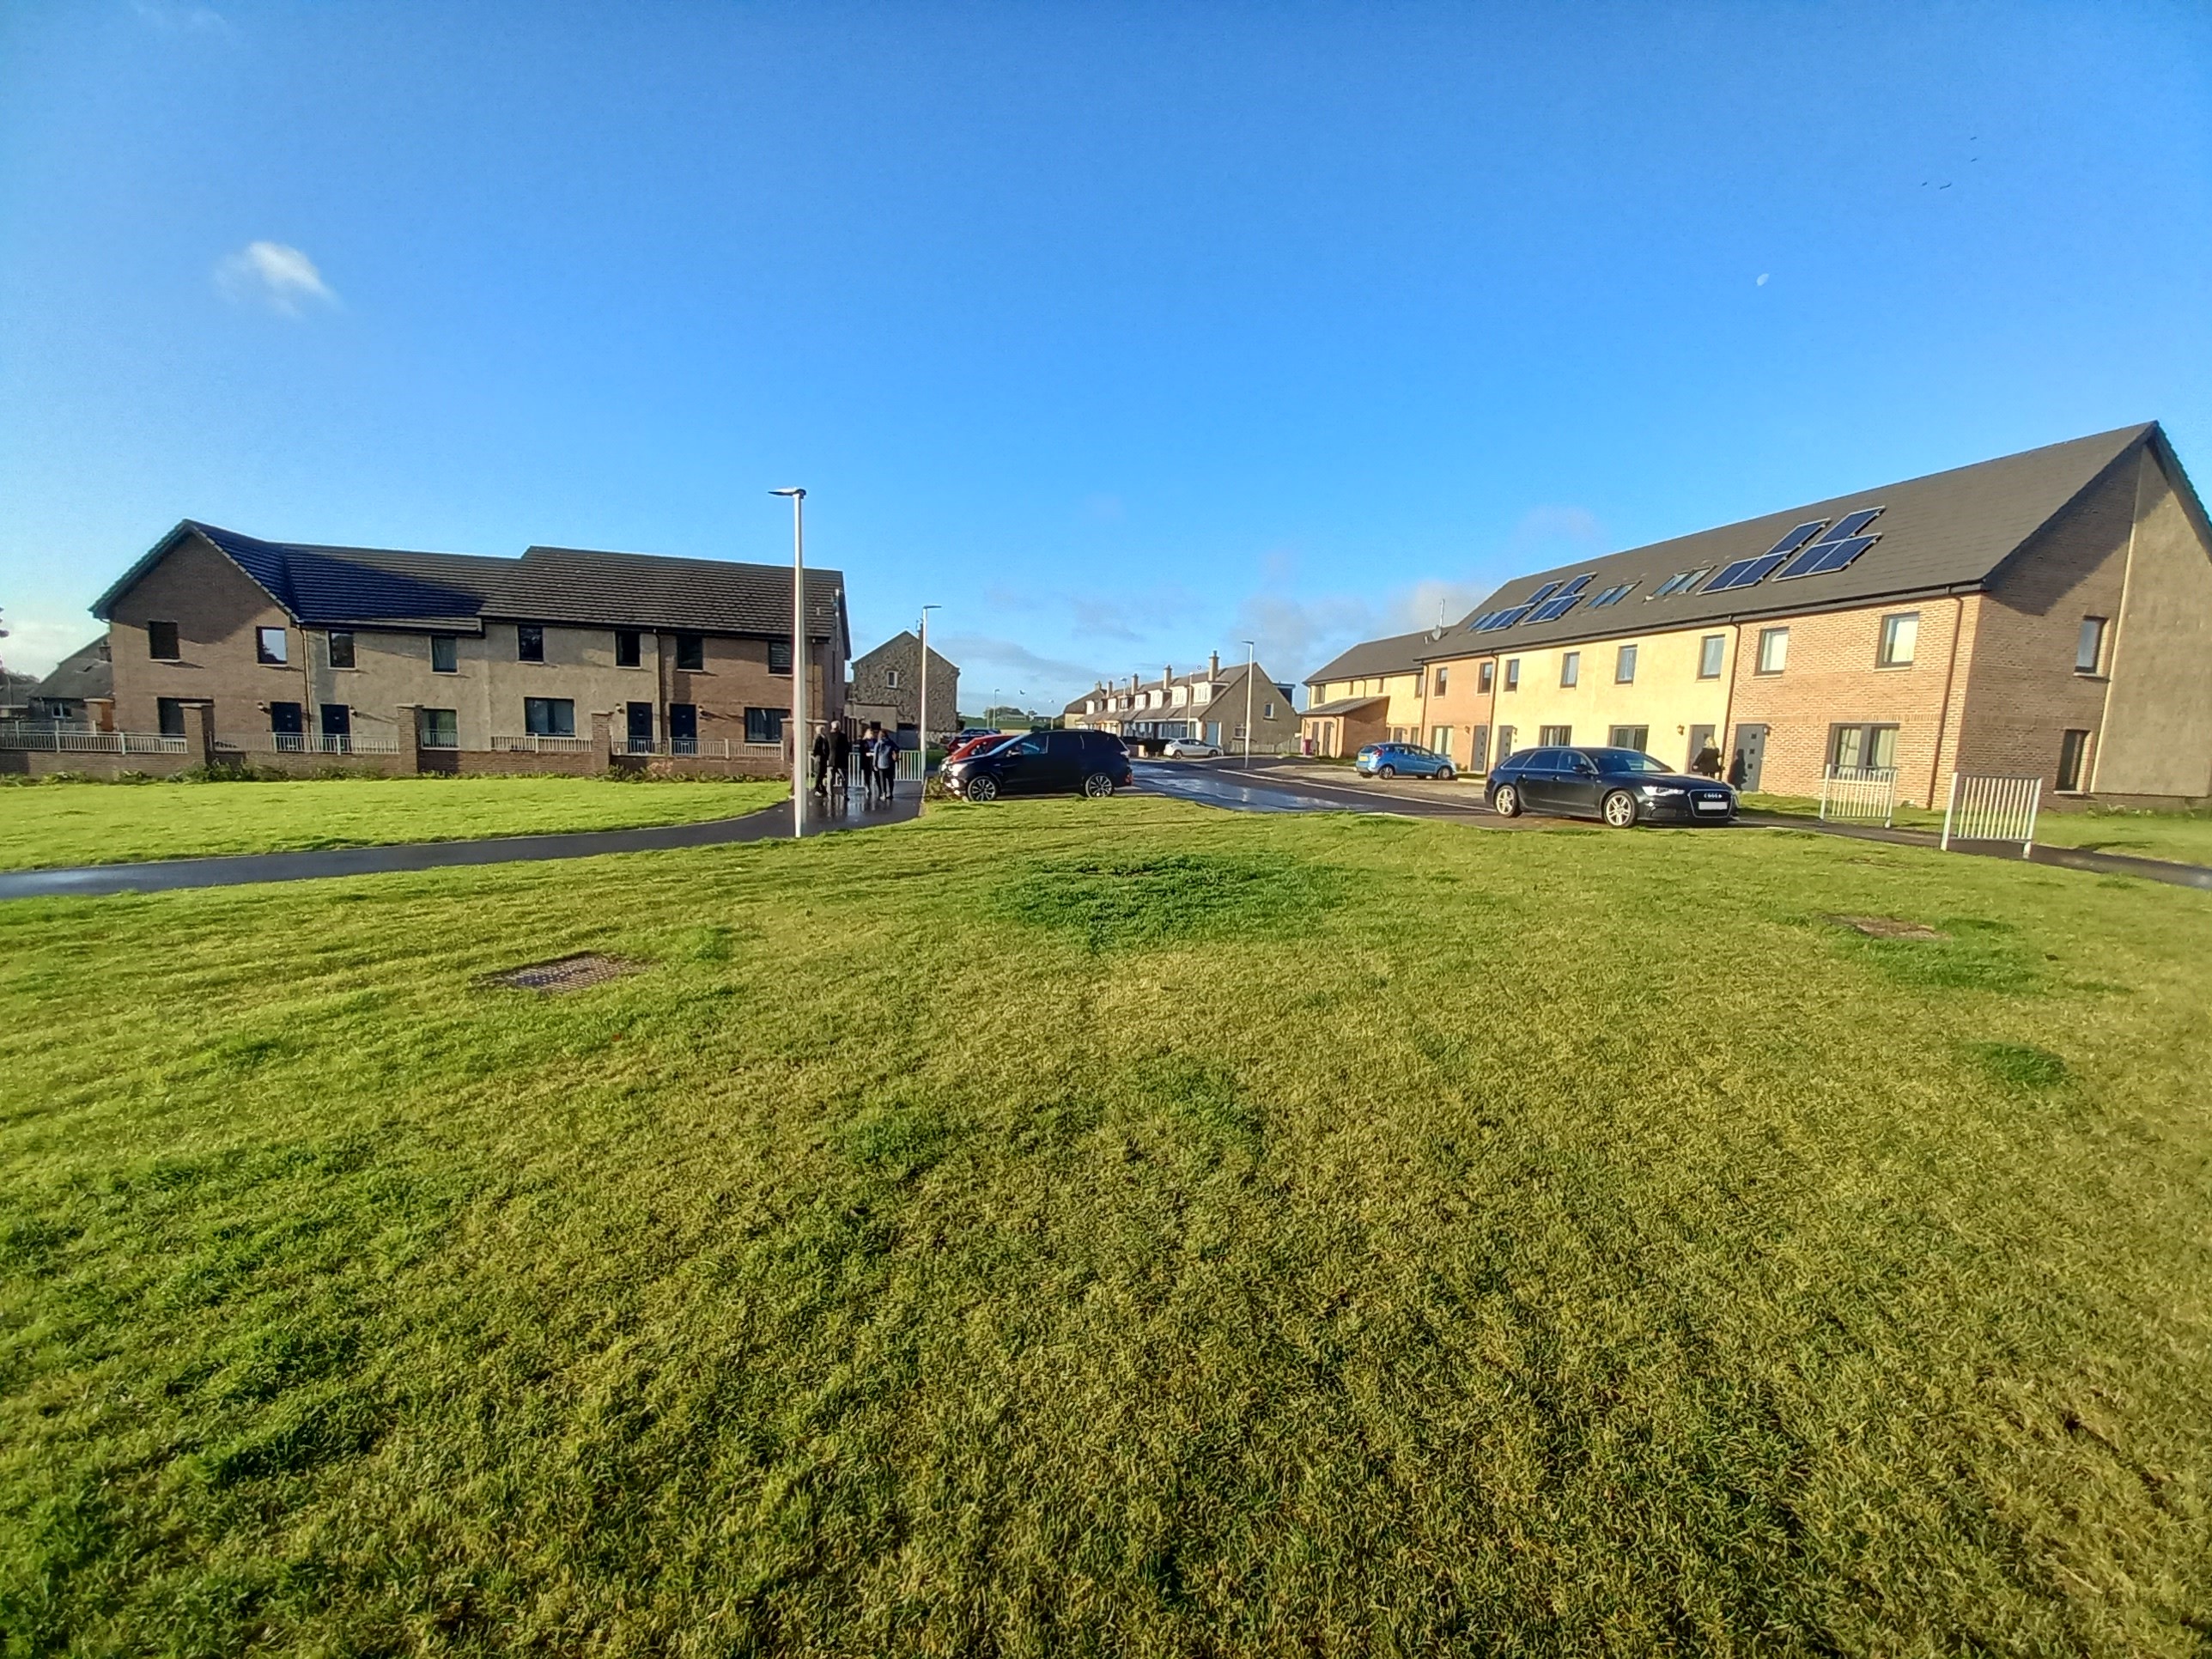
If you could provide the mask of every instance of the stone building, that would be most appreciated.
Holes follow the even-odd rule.
[[[853,661],[847,714],[857,722],[877,722],[898,733],[902,745],[909,744],[921,719],[921,642],[915,631],[902,631]],[[958,731],[958,667],[933,648],[930,652],[927,708],[932,741],[940,741]]]

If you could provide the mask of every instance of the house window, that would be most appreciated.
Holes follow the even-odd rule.
[[[454,673],[458,672],[457,636],[450,635],[432,635],[429,641],[431,665],[434,672],[441,673]]]
[[[543,626],[538,625],[519,625],[517,629],[517,661],[541,663],[544,661],[544,644]]]
[[[1908,666],[1913,663],[1916,654],[1918,613],[1899,613],[1882,617],[1881,627],[1878,665],[1885,667]]]
[[[2085,617],[2081,622],[2077,639],[2077,647],[2075,668],[2077,673],[2094,675],[2100,672],[2108,619],[2097,617]]]
[[[1417,699],[1425,697],[1425,669],[1416,672],[1413,678],[1412,694]]]
[[[421,747],[436,749],[459,749],[457,710],[423,707],[417,709],[417,740]]]
[[[1508,691],[1517,690],[1520,677],[1520,659],[1512,659],[1505,661],[1504,690]]]
[[[898,690],[900,686],[899,671],[896,669],[887,669],[885,675],[885,682],[887,689],[894,690]]]
[[[682,671],[698,672],[703,670],[703,636],[696,634],[677,634],[676,638],[676,667]]]
[[[1435,692],[1440,698],[1446,693],[1448,683],[1448,667],[1439,666],[1435,674]]]
[[[2087,731],[2069,729],[2063,732],[2061,752],[2057,777],[2057,789],[2062,793],[2078,793],[2082,789],[2091,733]]]
[[[1829,764],[1838,771],[1858,769],[1894,769],[1899,728],[1894,725],[1853,725],[1832,726],[1829,744]]]
[[[1788,653],[1789,629],[1785,627],[1762,629],[1759,636],[1756,672],[1762,674],[1779,674],[1784,671]]]
[[[1634,643],[1620,647],[1617,654],[1615,684],[1630,684],[1635,681],[1638,648]],[[1640,744],[1628,746],[1641,748]]]
[[[257,661],[266,665],[284,665],[288,659],[287,630],[281,627],[261,627],[257,629]]]
[[[525,700],[526,732],[532,736],[568,738],[574,737],[574,714],[573,700],[531,697]]]
[[[745,714],[745,740],[748,744],[780,744],[782,739],[784,724],[787,711],[780,708],[747,708]]]
[[[788,674],[792,672],[793,652],[791,641],[785,640],[770,640],[768,644],[767,653],[769,671],[773,674]]]
[[[1478,694],[1487,695],[1493,690],[1495,664],[1491,661],[1483,661],[1478,667]]]
[[[1701,679],[1717,679],[1723,672],[1725,651],[1725,635],[1716,634],[1701,637],[1698,678]]]
[[[1432,751],[1447,758],[1450,757],[1453,731],[1450,726],[1437,726],[1431,728],[1430,747]]]
[[[161,736],[180,738],[185,736],[185,704],[178,699],[164,697],[157,700],[158,732]]]
[[[1559,683],[1562,688],[1571,688],[1578,684],[1580,653],[1577,650],[1564,653],[1561,659]]]
[[[180,658],[178,624],[174,622],[157,621],[146,623],[149,657],[157,660],[176,661]]]
[[[1263,718],[1272,721],[1275,717],[1275,705],[1272,700],[1264,703]]]
[[[1615,726],[1610,728],[1608,741],[1609,746],[1641,751],[1649,750],[1649,726]]]
[[[1539,746],[1566,746],[1571,743],[1571,726],[1565,725],[1548,725],[1540,726]]]
[[[641,647],[640,633],[635,630],[615,630],[613,637],[616,665],[619,667],[639,667],[641,661]]]

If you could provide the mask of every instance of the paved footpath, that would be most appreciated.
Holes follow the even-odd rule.
[[[1364,811],[1462,821],[1494,830],[1530,830],[1556,820],[1529,817],[1504,819],[1484,805],[1480,787],[1468,782],[1361,780],[1344,770],[1283,762],[1257,762],[1249,769],[1232,760],[1221,762],[1141,762],[1135,767],[1140,787],[1152,793],[1234,810],[1269,811]],[[2036,845],[2027,861],[2212,890],[2212,867],[2052,846]],[[1835,823],[1784,815],[1751,814],[1739,819],[1737,829],[1788,829],[1933,848],[1939,838],[1930,832]],[[2017,846],[1991,844],[1956,848],[1972,854],[2021,860]]]
[[[0,899],[145,892],[504,863],[569,859],[637,851],[676,849],[790,837],[793,811],[787,801],[741,817],[642,828],[226,856],[0,872]],[[891,803],[869,805],[858,793],[831,806],[810,799],[806,835],[911,820],[921,814],[921,786],[901,784]]]

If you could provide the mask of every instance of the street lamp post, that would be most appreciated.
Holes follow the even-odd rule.
[[[940,607],[935,605],[926,605],[921,608],[920,624],[920,738],[921,775],[925,799],[927,787],[927,753],[930,739],[928,723],[928,670],[927,618],[930,611]]]
[[[1250,757],[1253,694],[1256,659],[1256,646],[1254,641],[1248,640],[1248,665],[1246,707],[1243,730],[1243,769],[1249,770]]]
[[[804,487],[772,489],[772,495],[791,498],[793,508],[794,556],[793,560],[793,660],[792,732],[793,837],[803,836],[805,805],[806,697],[805,601],[804,593],[803,515]]]

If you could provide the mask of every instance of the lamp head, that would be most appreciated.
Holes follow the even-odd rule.
[[[774,495],[800,499],[805,497],[806,491],[804,488],[793,487],[771,489],[769,493]]]

